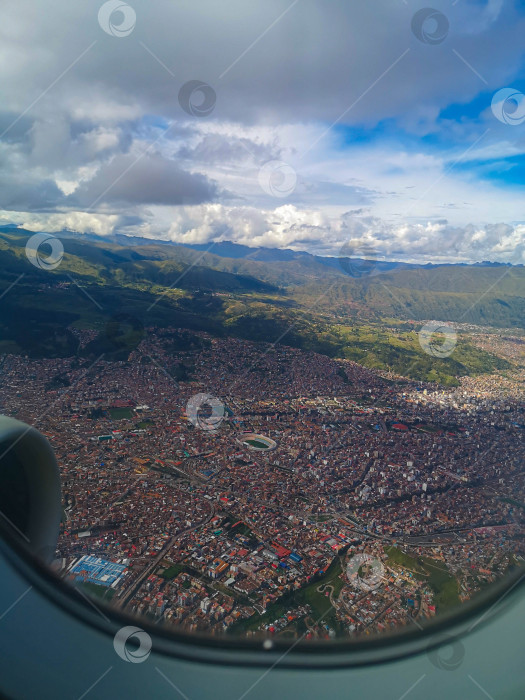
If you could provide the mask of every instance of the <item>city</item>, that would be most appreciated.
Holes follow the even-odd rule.
[[[510,0],[333,1],[297,0],[170,2],[4,0],[0,32],[0,563],[0,697],[28,700],[139,698],[201,700],[275,700],[353,697],[377,700],[525,699],[524,633],[525,605],[525,77],[525,2]]]
[[[427,621],[467,600],[523,562],[523,513],[525,474],[523,470],[524,392],[523,345],[520,338],[477,332],[474,340],[513,361],[513,372],[462,378],[459,387],[446,388],[288,347],[149,326],[139,344],[130,344],[126,360],[36,359],[12,355],[2,356],[4,383],[1,411],[38,427],[52,443],[61,470],[64,511],[54,568],[84,592],[117,608],[187,632],[312,639],[366,636],[425,626]],[[97,336],[96,331],[74,329],[80,349]]]

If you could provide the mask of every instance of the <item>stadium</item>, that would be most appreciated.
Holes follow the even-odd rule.
[[[277,443],[269,437],[254,433],[247,433],[242,436],[240,441],[242,444],[250,449],[260,451],[269,451],[274,449],[277,447]]]

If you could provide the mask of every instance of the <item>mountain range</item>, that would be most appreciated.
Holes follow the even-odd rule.
[[[6,226],[0,228],[0,352],[22,351],[39,355],[69,353],[75,341],[70,332],[72,327],[100,327],[101,319],[124,313],[137,318],[144,325],[172,326],[219,335],[233,335],[249,339],[282,343],[366,362],[370,365],[410,370],[399,358],[410,358],[412,369],[423,360],[412,335],[418,323],[430,319],[482,326],[523,329],[525,321],[525,267],[488,263],[469,265],[420,265],[391,261],[327,258],[297,251],[247,247],[225,241],[203,248],[117,235],[108,237],[60,232],[65,254],[59,266],[51,271],[39,269],[30,263],[25,253],[25,245],[34,232]],[[410,348],[398,345],[383,330],[390,326],[410,335]],[[441,376],[451,377],[463,371],[444,361]],[[472,366],[485,366],[487,358],[482,361],[468,350]]]

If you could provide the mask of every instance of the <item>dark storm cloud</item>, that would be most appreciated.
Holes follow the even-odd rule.
[[[117,156],[98,171],[94,178],[79,187],[68,199],[71,206],[90,207],[98,203],[166,205],[199,204],[213,200],[217,195],[217,186],[203,175],[190,173],[181,169],[176,162],[168,160],[157,154],[143,156],[143,157],[128,154]]]
[[[62,192],[52,180],[47,179],[35,181],[28,180],[25,173],[17,174],[0,174],[0,208],[8,211],[53,212],[64,203],[64,196]]]
[[[263,144],[259,144],[249,139],[230,137],[215,133],[211,133],[203,136],[196,145],[185,144],[178,150],[177,155],[182,158],[195,162],[210,163],[223,163],[233,161],[241,162],[252,159],[262,163],[272,159],[279,159],[281,149]]]
[[[96,40],[95,44],[61,80],[52,92],[55,103],[86,117],[117,116],[120,110],[167,115],[177,119],[187,118],[177,101],[178,90],[189,80],[199,79],[208,82],[217,93],[217,106],[211,117],[250,123],[265,121],[336,120],[409,48],[411,52],[342,118],[343,122],[375,121],[396,116],[408,121],[454,101],[468,100],[480,90],[479,80],[451,50],[456,48],[492,86],[499,87],[502,80],[520,63],[524,20],[518,18],[511,2],[452,3],[448,0],[435,0],[433,4],[447,15],[451,28],[445,43],[430,48],[414,38],[410,26],[414,8],[401,2],[350,3],[346,0],[332,0],[328,5],[317,0],[301,0],[239,60],[241,55],[290,4],[287,0],[268,0],[264,3],[247,3],[243,0],[232,0],[219,6],[214,0],[186,2],[130,0],[138,18],[133,33],[121,39],[104,34],[97,22],[98,3],[74,3],[58,0],[51,5],[41,0],[7,0],[3,10],[7,46],[24,38],[24,54],[1,70],[12,109],[22,109]],[[498,61],[487,50],[487,42],[498,47]],[[24,24],[24,7],[31,11],[31,23]],[[20,53],[19,46],[14,45],[15,60]],[[19,70],[30,63],[31,71]]]

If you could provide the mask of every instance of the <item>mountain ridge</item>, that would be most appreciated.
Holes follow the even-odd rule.
[[[355,260],[359,263],[371,259],[346,255],[336,256],[314,254],[304,250],[295,250],[288,248],[274,248],[263,246],[252,247],[230,241],[222,241],[203,244],[191,244],[162,239],[149,238],[119,233],[115,233],[104,235],[91,232],[83,233],[67,230],[52,233],[43,231],[59,238],[77,239],[103,243],[111,243],[125,247],[141,247],[145,246],[186,248],[203,253],[209,253],[223,258],[236,259],[249,259],[260,262],[288,262],[296,260],[309,260],[319,262],[329,267],[345,267],[345,261]],[[524,264],[515,264],[484,260],[471,263],[461,262],[456,263],[450,262],[439,263],[427,262],[409,262],[393,259],[380,260],[374,259],[374,270],[383,271],[401,267],[408,269],[421,268],[433,268],[449,266],[460,267],[524,267]],[[0,233],[21,233],[29,236],[37,232],[22,228],[12,224],[0,226]],[[347,269],[343,269],[344,274],[353,275]]]

